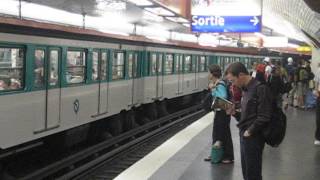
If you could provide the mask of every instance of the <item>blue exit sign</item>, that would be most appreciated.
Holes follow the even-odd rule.
[[[192,21],[191,28],[192,32],[197,32],[201,33],[210,32],[233,32],[237,33],[246,32],[261,32],[261,16],[198,16],[194,15],[193,17],[192,15]]]

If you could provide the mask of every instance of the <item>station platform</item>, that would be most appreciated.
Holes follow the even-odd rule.
[[[115,178],[117,180],[123,180],[127,179],[136,180],[148,179],[153,180],[201,180],[243,180],[242,175],[240,157],[239,132],[234,119],[232,120],[231,127],[234,148],[235,160],[233,164],[213,164],[202,160],[209,155],[211,143],[212,123],[214,114],[210,113],[189,126],[164,143],[156,149]],[[313,144],[314,140],[315,124],[315,111],[306,111],[290,108],[286,111],[287,117],[287,133],[285,139],[278,148],[272,148],[266,144],[263,156],[263,179],[268,180],[318,180],[320,177],[320,147]]]

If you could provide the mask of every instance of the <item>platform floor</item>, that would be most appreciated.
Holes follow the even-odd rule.
[[[211,142],[212,122],[213,112],[204,117],[180,132],[175,136],[149,154],[144,158],[119,175],[116,179],[128,179],[173,180],[242,180],[241,166],[240,161],[240,151],[238,131],[235,121],[232,121],[231,126],[235,155],[235,164],[223,164],[213,165],[202,160],[209,154]],[[263,156],[263,180],[320,180],[320,147],[313,144],[314,140],[315,122],[315,111],[305,111],[289,108],[287,112],[288,124],[286,138],[279,148],[272,148],[266,145]]]

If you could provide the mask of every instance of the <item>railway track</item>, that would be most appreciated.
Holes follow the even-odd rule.
[[[150,152],[176,133],[205,114],[207,113],[202,109],[200,104],[195,106],[176,112],[152,122],[134,129],[112,138],[71,154],[60,160],[42,167],[18,179],[26,180],[47,179],[95,179],[112,179],[124,170]]]

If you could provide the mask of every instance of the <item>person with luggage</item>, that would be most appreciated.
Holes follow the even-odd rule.
[[[298,69],[296,73],[297,79],[297,92],[296,90],[297,102],[299,104],[296,104],[298,108],[304,109],[305,107],[305,98],[307,90],[307,86],[309,79],[309,75],[306,69],[305,63],[304,60],[301,60],[298,65]]]
[[[222,158],[219,162],[227,164],[232,163],[233,163],[234,158],[233,145],[231,136],[230,125],[230,115],[227,115],[225,110],[217,108],[218,109],[214,109],[215,113],[213,126],[212,137],[212,142],[213,146],[222,146],[223,150],[223,154]],[[209,66],[209,80],[212,82],[208,85],[211,90],[213,99],[218,97],[226,99],[228,99],[228,88],[227,83],[223,80],[221,79],[222,73],[221,68],[217,65],[213,65]],[[211,158],[213,158],[210,156],[206,158],[203,160],[213,162]]]
[[[230,64],[226,71],[227,77],[229,81],[233,84],[239,87],[243,90],[241,104],[241,118],[237,126],[239,127],[240,131],[240,141],[241,157],[242,171],[244,180],[262,180],[262,155],[265,143],[265,138],[263,135],[263,130],[266,125],[270,122],[272,114],[272,102],[269,100],[272,99],[270,91],[266,84],[261,83],[257,80],[249,75],[248,71],[244,65],[239,62],[234,62],[236,63]]]

